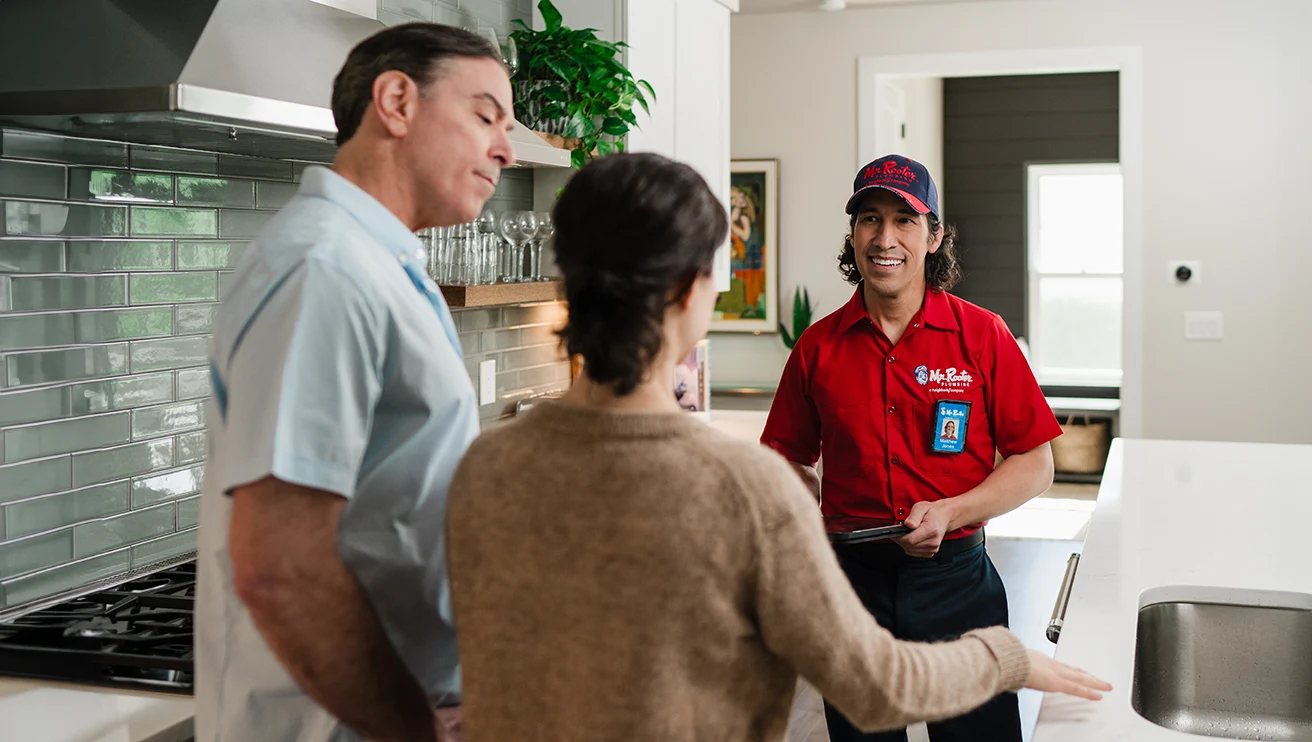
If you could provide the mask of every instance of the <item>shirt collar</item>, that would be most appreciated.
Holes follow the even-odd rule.
[[[921,309],[918,315],[925,325],[946,330],[959,330],[960,326],[952,310],[946,293],[938,289],[927,288]],[[840,317],[840,332],[845,331],[868,316],[863,297],[863,282],[856,287],[851,298],[843,308]]]
[[[344,208],[383,247],[403,263],[416,259],[421,267],[426,263],[427,255],[419,238],[392,212],[371,195],[345,178],[326,167],[313,166],[305,169],[300,190],[301,195],[322,198]]]

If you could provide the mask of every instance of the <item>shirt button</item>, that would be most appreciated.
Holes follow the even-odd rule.
[[[888,413],[891,414],[896,414],[897,410],[898,409],[894,406],[890,406],[888,409]]]
[[[914,323],[912,327],[917,329],[920,327],[920,323]]]
[[[907,513],[905,509],[903,508],[898,508],[896,512],[898,517],[905,517]]]
[[[895,465],[899,465],[900,464],[900,460],[898,456],[893,456],[891,459],[891,464]]]
[[[893,363],[895,362],[895,358],[893,356],[889,356],[887,359],[888,364],[889,363]]]

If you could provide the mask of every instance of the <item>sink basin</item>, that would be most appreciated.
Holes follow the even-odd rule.
[[[1131,706],[1144,718],[1163,727],[1191,734],[1225,739],[1312,741],[1312,609],[1180,601],[1149,604],[1139,610]]]

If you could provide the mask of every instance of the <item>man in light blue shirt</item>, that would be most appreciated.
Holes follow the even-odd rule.
[[[197,739],[202,742],[264,740],[290,742],[432,740],[440,737],[437,709],[459,697],[459,667],[449,601],[444,532],[447,486],[459,460],[479,429],[476,402],[448,307],[424,272],[425,256],[415,230],[472,221],[494,193],[501,168],[512,165],[510,84],[498,52],[474,34],[434,24],[411,24],[382,31],[353,49],[334,84],[333,103],[340,148],[332,168],[307,168],[298,195],[269,223],[242,259],[216,323],[210,358],[214,394],[201,523],[196,658]]]

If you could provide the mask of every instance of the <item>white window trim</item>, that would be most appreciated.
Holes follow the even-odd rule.
[[[1026,164],[1026,217],[1027,293],[1026,297],[1027,343],[1030,349],[1031,366],[1040,384],[1055,385],[1120,387],[1123,383],[1125,359],[1122,359],[1122,369],[1116,373],[1100,372],[1089,374],[1068,373],[1060,374],[1046,373],[1037,360],[1042,343],[1038,308],[1039,284],[1041,278],[1083,278],[1117,280],[1121,283],[1123,298],[1125,289],[1124,261],[1120,273],[1101,272],[1059,273],[1042,273],[1036,268],[1039,264],[1039,219],[1030,217],[1039,213],[1039,178],[1050,175],[1086,175],[1123,174],[1121,163],[1059,163],[1055,164]],[[1125,302],[1122,298],[1122,311],[1124,324]]]

